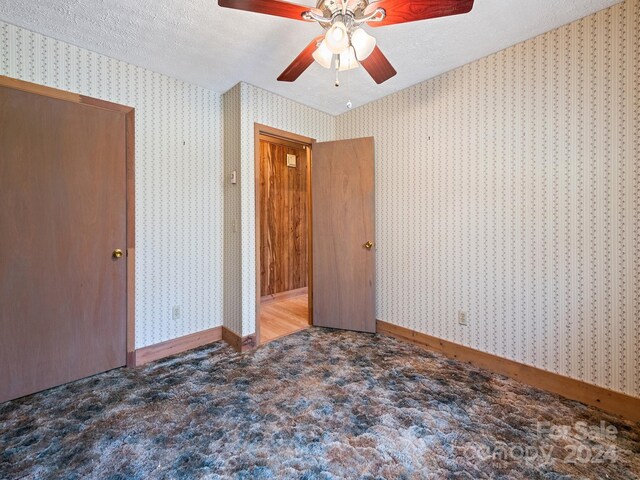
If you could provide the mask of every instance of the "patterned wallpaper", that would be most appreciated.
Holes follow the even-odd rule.
[[[222,213],[223,209],[222,174],[222,97],[216,93],[19,28],[0,22],[0,74],[136,107],[136,272],[136,344],[137,348],[213,327],[222,324]],[[181,306],[181,319],[173,321],[172,306]]]
[[[628,1],[338,117],[337,138],[376,136],[377,314],[379,319],[629,394],[640,396],[640,0]],[[456,322],[459,311],[466,311],[470,325],[462,326]]]
[[[229,217],[225,226],[225,239],[241,244],[228,247],[234,252],[240,251],[241,255],[231,262],[225,264],[225,277],[234,279],[233,288],[225,288],[225,306],[230,298],[242,300],[241,311],[233,310],[233,317],[225,315],[225,326],[238,333],[247,335],[255,332],[255,302],[256,296],[255,265],[255,186],[254,151],[254,124],[259,123],[323,141],[332,140],[335,136],[335,117],[242,82],[239,86],[240,104],[238,108],[235,90],[229,92],[234,99],[232,103],[240,112],[240,129],[239,137],[232,131],[225,130],[225,136],[234,136],[233,142],[240,141],[239,177],[240,197],[240,222],[239,233],[232,234],[233,227],[229,223]],[[237,198],[237,189],[232,189],[232,197]],[[240,291],[237,291],[236,280],[240,278]],[[227,98],[225,93],[225,109]],[[227,251],[228,244],[224,243]]]
[[[239,177],[241,168],[241,84],[238,84],[223,95],[224,117],[224,172],[225,176],[224,189],[224,314],[224,326],[237,333],[242,333],[242,307],[241,260],[243,256],[240,239],[241,198],[240,183]],[[230,178],[233,171],[238,175],[236,184],[231,184]]]

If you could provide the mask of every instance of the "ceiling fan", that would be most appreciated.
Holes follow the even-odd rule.
[[[315,61],[325,68],[336,68],[336,86],[339,86],[338,72],[362,66],[370,75],[376,83],[380,84],[394,76],[397,72],[378,47],[374,38],[361,28],[364,24],[376,27],[466,13],[472,9],[474,0],[380,0],[376,1],[362,0],[318,0],[315,8],[279,0],[217,0],[221,7],[231,8],[310,22],[317,22],[326,32],[312,40],[307,46],[279,76],[278,81],[293,82]]]

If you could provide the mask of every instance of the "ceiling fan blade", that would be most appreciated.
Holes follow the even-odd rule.
[[[271,15],[297,20],[306,21],[302,16],[303,13],[313,11],[322,17],[322,12],[315,8],[303,5],[296,4],[278,0],[218,0],[218,5],[222,7],[230,8]]]
[[[318,47],[319,42],[321,42],[325,35],[320,35],[310,42],[308,45],[281,74],[277,79],[279,81],[293,82],[313,63],[314,59],[312,55]]]
[[[374,21],[368,23],[369,26],[376,27],[441,17],[468,13],[473,7],[474,0],[379,0],[368,5],[364,12],[364,15],[374,12],[377,8],[381,8],[385,9],[386,15],[382,21],[378,22]]]
[[[371,54],[364,60],[359,62],[371,76],[377,84],[380,84],[397,74],[395,69],[377,46],[376,46]]]

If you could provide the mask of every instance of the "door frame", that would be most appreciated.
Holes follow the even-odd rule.
[[[5,87],[47,97],[121,113],[125,116],[126,172],[126,308],[126,367],[135,367],[135,278],[134,274],[135,260],[135,187],[134,169],[135,163],[135,109],[130,107],[50,87],[0,75],[0,87]]]
[[[255,323],[256,347],[260,345],[261,284],[260,223],[260,196],[261,192],[260,185],[261,172],[260,151],[260,136],[262,135],[306,146],[307,164],[307,245],[308,251],[307,255],[308,263],[307,271],[308,275],[308,324],[313,326],[313,283],[312,226],[311,176],[312,172],[312,150],[315,139],[254,122],[254,173],[255,207],[255,260],[256,264],[255,273],[256,282],[255,299]]]

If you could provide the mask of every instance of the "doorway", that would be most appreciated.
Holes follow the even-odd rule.
[[[255,131],[256,191],[256,257],[257,272],[256,329],[258,346],[309,327],[312,323],[311,252],[311,151],[314,140],[309,138],[257,124]]]

